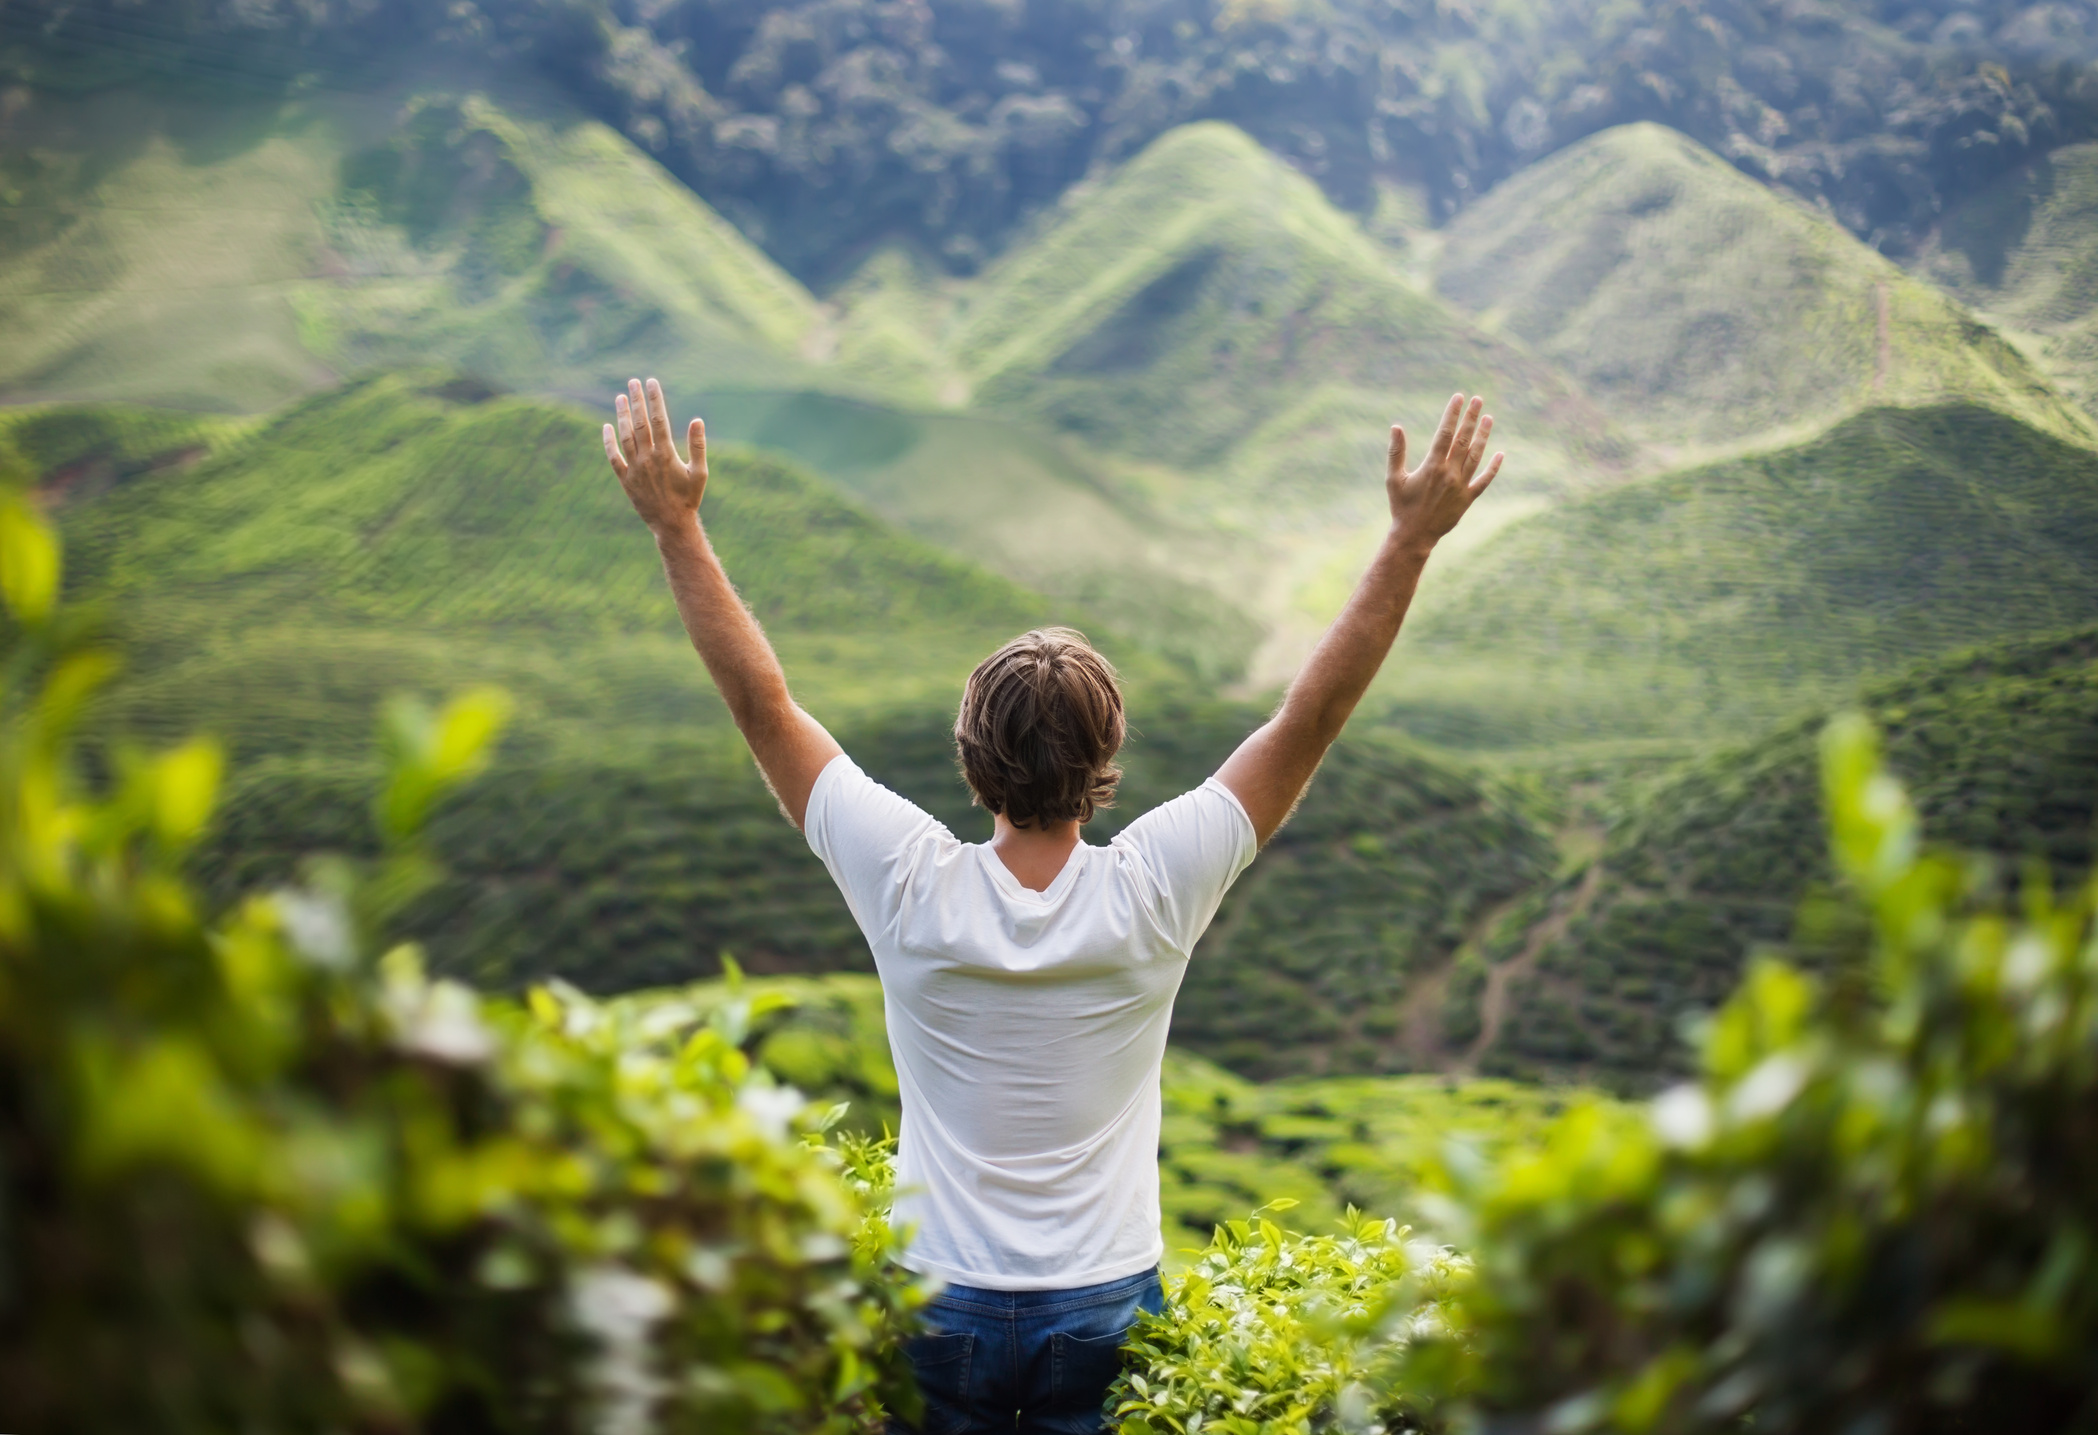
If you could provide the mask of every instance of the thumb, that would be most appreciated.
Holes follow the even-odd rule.
[[[706,462],[705,445],[705,427],[702,420],[696,417],[689,421],[687,447],[691,465],[696,468],[703,468]]]
[[[1401,425],[1394,424],[1391,429],[1391,435],[1388,454],[1388,471],[1394,475],[1403,475],[1405,461],[1407,454],[1407,441],[1405,431]]]

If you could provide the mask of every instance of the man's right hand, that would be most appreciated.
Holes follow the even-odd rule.
[[[1495,478],[1503,458],[1497,453],[1481,473],[1493,424],[1491,415],[1482,416],[1483,398],[1473,397],[1468,404],[1460,393],[1449,400],[1426,459],[1414,471],[1406,471],[1407,439],[1403,426],[1392,425],[1386,484],[1393,524],[1406,539],[1432,544],[1451,531]]]
[[[659,383],[651,377],[644,386],[640,380],[630,380],[628,394],[615,398],[616,425],[605,424],[603,436],[607,457],[632,506],[651,530],[659,534],[690,525],[701,502],[708,478],[703,421],[695,417],[688,426],[689,464],[679,457],[672,438],[666,402]]]

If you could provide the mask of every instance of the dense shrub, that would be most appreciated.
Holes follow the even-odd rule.
[[[2088,1428],[2098,1413],[2098,951],[2092,881],[2058,894],[2043,865],[2033,866],[2006,914],[1990,863],[1923,850],[1913,806],[1882,766],[1876,734],[1859,718],[1832,723],[1822,746],[1834,862],[1859,905],[1809,907],[1800,940],[1826,964],[1822,980],[1766,957],[1702,1035],[1700,1077],[1659,1097],[1643,1121],[1586,1108],[1565,1116],[1542,1150],[1454,1180],[1443,1221],[1477,1266],[1455,1316],[1464,1334],[1398,1380],[1416,1395],[1459,1395],[1491,1425],[1558,1431],[2044,1431]]]
[[[1833,856],[1854,900],[1809,905],[1797,939],[1824,975],[1766,956],[1700,1036],[1700,1076],[1641,1109],[1579,1100],[1534,1143],[1510,1145],[1493,1161],[1454,1152],[1415,1194],[1422,1217],[1464,1255],[1353,1215],[1339,1236],[1290,1236],[1269,1221],[1232,1223],[1169,1292],[1166,1312],[1139,1325],[1115,1407],[1123,1435],[1434,1428],[1510,1432],[1904,1432],[2089,1430],[2098,1411],[2098,880],[2061,894],[2036,862],[2007,914],[1993,863],[1923,849],[1916,815],[1862,718],[1832,723],[1821,748]]]
[[[440,794],[477,767],[504,714],[495,694],[468,694],[437,714],[400,704],[388,716],[390,778],[377,806],[384,855],[366,864],[314,863],[295,886],[249,899],[221,923],[208,923],[177,875],[184,851],[208,818],[220,759],[202,742],[151,757],[118,752],[92,789],[74,774],[68,733],[113,662],[71,615],[53,610],[59,553],[32,507],[0,488],[0,591],[6,599],[0,720],[0,1427],[12,1430],[843,1430],[872,1425],[903,1391],[893,1335],[921,1294],[890,1268],[879,1153],[861,1141],[828,1148],[813,1134],[803,1098],[754,1069],[740,1046],[758,1000],[687,1002],[676,993],[600,1006],[564,988],[493,1002],[454,982],[429,980],[412,945],[379,951],[387,915],[429,881],[431,862],[414,836]]]
[[[1414,1429],[1413,1403],[1390,1372],[1416,1338],[1450,1339],[1449,1308],[1468,1277],[1469,1264],[1457,1254],[1417,1238],[1393,1221],[1362,1216],[1351,1208],[1337,1235],[1287,1234],[1264,1210],[1284,1211],[1295,1203],[1280,1200],[1251,1218],[1219,1226],[1210,1247],[1171,1285],[1165,1310],[1141,1319],[1129,1342],[1129,1367],[1108,1399],[1119,1435],[1192,1435],[1205,1429],[1236,1435],[1302,1435],[1331,1426],[1337,1415],[1353,1428]]]

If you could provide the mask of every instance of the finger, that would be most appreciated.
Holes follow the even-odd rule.
[[[1491,415],[1485,415],[1481,420],[1466,454],[1464,475],[1467,480],[1477,472],[1486,455],[1494,421]]]
[[[1468,491],[1474,499],[1484,493],[1500,470],[1505,454],[1496,452],[1483,473],[1469,485]]]
[[[1462,412],[1465,396],[1460,393],[1453,396],[1446,406],[1432,443],[1427,463],[1434,464],[1446,458],[1451,449],[1457,423]]]
[[[613,426],[608,423],[603,426],[603,440],[607,457],[615,473],[623,479],[628,469],[627,460],[622,452]]]
[[[628,387],[628,397],[630,432],[637,457],[649,452],[653,445],[651,427],[647,421],[645,399],[640,381],[630,379]]]
[[[674,455],[674,443],[668,418],[667,405],[659,383],[652,376],[646,383],[648,429],[653,443],[665,451]]]
[[[1407,439],[1405,431],[1401,425],[1394,424],[1391,429],[1388,457],[1388,470],[1393,473],[1403,473],[1407,451]]]
[[[615,398],[615,413],[617,428],[617,435],[624,453],[631,455],[635,453],[633,416],[627,396],[623,394]]]
[[[687,448],[691,466],[696,469],[704,469],[706,461],[706,443],[704,422],[696,417],[688,424]]]
[[[1483,406],[1483,398],[1473,397],[1463,407],[1450,450],[1462,461],[1468,459]]]

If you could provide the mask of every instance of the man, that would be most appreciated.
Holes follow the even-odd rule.
[[[1141,817],[1104,848],[1082,843],[1079,828],[1113,793],[1125,719],[1114,669],[1073,631],[1029,632],[989,657],[968,680],[954,732],[964,777],[996,825],[988,844],[963,844],[910,802],[870,781],[792,697],[778,660],[713,553],[698,515],[707,479],[704,424],[688,425],[689,463],[678,457],[662,392],[633,381],[604,432],[605,451],[633,507],[654,533],[685,627],[780,804],[837,881],[876,958],[902,1100],[896,1219],[916,1230],[906,1263],[945,1284],[910,1355],[927,1400],[926,1435],[989,1431],[1071,1435],[1103,1429],[1102,1404],[1135,1313],[1159,1308],[1158,1084],[1172,1005],[1191,951],[1230,884],[1286,819],[1392,645],[1430,552],[1495,477],[1502,455],[1481,466],[1493,423],[1477,399],[1451,398],[1424,463],[1408,472],[1404,429],[1392,427],[1386,481],[1392,525],[1365,577],[1292,684],[1274,718],[1244,741],[1207,784]]]

